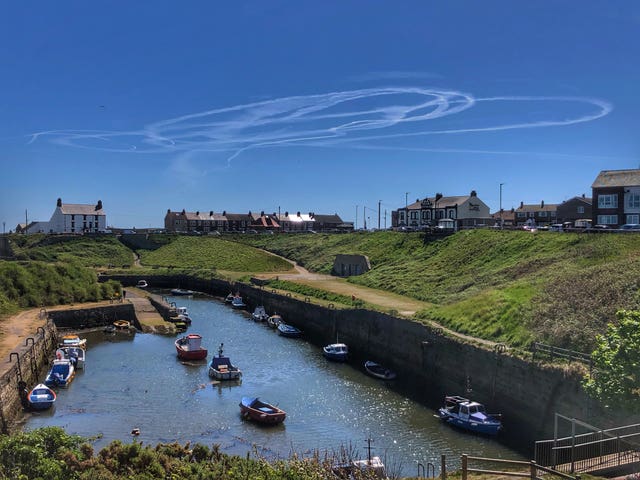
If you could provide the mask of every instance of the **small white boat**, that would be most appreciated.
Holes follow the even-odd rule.
[[[76,369],[84,369],[86,360],[86,352],[84,348],[72,346],[70,347],[61,347],[56,350],[56,359],[69,359]]]
[[[75,375],[75,369],[72,363],[69,359],[55,359],[53,364],[45,380],[45,385],[52,387],[67,387],[73,379]]]
[[[223,344],[220,344],[218,352],[218,356],[213,358],[209,365],[209,370],[208,372],[210,377],[219,380],[237,380],[241,378],[242,374],[241,370],[236,366],[231,363],[229,357],[223,356]]]
[[[340,362],[345,362],[348,358],[348,346],[343,343],[335,343],[323,347],[323,354],[327,359]]]
[[[82,348],[86,348],[87,339],[81,339],[76,335],[64,335],[61,342],[59,344],[60,347],[69,347],[73,346]]]
[[[264,306],[260,305],[261,306],[257,306],[252,314],[252,317],[254,321],[261,322],[268,321],[266,320],[270,317],[269,316],[266,312]]]
[[[191,296],[195,293],[191,290],[178,288],[173,288],[175,289],[171,289],[171,294],[175,296]]]
[[[367,373],[374,377],[385,380],[392,380],[396,378],[396,373],[392,370],[372,361],[366,361],[364,365],[365,369]]]
[[[268,317],[267,322],[268,326],[274,329],[276,329],[277,328],[279,324],[283,322],[282,318],[279,314],[275,314],[273,315]]]
[[[245,305],[243,301],[241,296],[235,296],[234,297],[231,303],[232,307],[235,308],[239,309],[244,308],[246,307],[246,303]]]
[[[56,394],[54,391],[44,384],[37,384],[27,395],[27,400],[30,408],[34,410],[45,410],[52,407],[56,400]]]
[[[136,285],[137,288],[147,288],[148,286],[148,282],[147,284],[146,280],[139,280]]]

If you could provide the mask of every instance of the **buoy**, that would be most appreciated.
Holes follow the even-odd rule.
[[[131,432],[132,435],[136,436],[140,435],[140,429],[138,428],[134,428]]]

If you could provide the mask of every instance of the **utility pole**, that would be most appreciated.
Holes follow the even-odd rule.
[[[355,220],[355,224],[354,229],[357,230],[358,213],[358,205],[356,205],[356,211]]]
[[[499,201],[500,221],[500,227],[502,230],[503,226],[503,218],[502,199],[502,191],[504,183],[500,183],[499,186]]]
[[[26,235],[28,228],[28,212],[26,208],[25,211],[25,228],[24,232]]]
[[[409,225],[409,221],[408,202],[408,194],[411,192],[405,192],[405,226],[407,226]]]
[[[384,215],[384,227],[386,231],[387,228],[387,211],[385,208]]]
[[[381,224],[380,225],[381,216],[380,218],[381,208],[381,200],[379,200],[378,205],[378,230],[380,230]]]

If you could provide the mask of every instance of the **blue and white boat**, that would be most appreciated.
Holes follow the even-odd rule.
[[[323,348],[323,355],[328,359],[334,361],[343,362],[347,361],[348,357],[348,346],[343,343],[337,343],[333,344],[330,344],[324,347]]]
[[[294,326],[283,323],[280,323],[277,327],[279,334],[286,337],[295,338],[302,336],[302,331]]]
[[[73,379],[75,375],[75,369],[70,359],[66,359],[55,359],[52,366],[45,379],[45,385],[52,387],[67,387],[68,385]]]
[[[487,414],[484,406],[477,402],[458,396],[445,396],[445,405],[439,409],[439,414],[440,418],[451,425],[474,432],[489,435],[497,435],[502,429],[502,423],[498,414]]]
[[[261,305],[255,307],[255,309],[252,315],[253,320],[257,322],[266,322],[269,317],[269,316],[266,312],[265,307]]]
[[[52,407],[56,400],[56,394],[54,391],[44,384],[38,384],[28,393],[27,398],[29,407],[34,410],[45,410]]]
[[[238,309],[245,308],[246,306],[241,297],[237,295],[235,295],[231,303],[232,307]]]

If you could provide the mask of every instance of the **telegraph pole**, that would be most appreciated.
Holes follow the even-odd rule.
[[[354,229],[357,230],[358,213],[358,205],[356,205],[356,211],[355,220],[355,224]]]
[[[378,230],[380,230],[381,224],[380,225],[381,215],[380,217],[381,209],[381,200],[379,200],[378,205]]]

